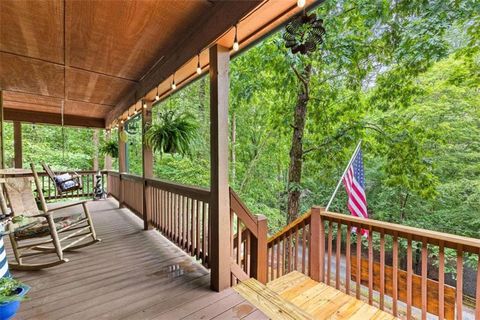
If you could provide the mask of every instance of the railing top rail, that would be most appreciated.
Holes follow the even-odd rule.
[[[210,190],[206,188],[199,187],[180,184],[175,183],[155,178],[146,178],[145,180],[148,186],[154,187],[162,189],[169,191],[198,200],[206,202],[210,202]]]
[[[416,241],[421,241],[426,238],[428,243],[438,245],[441,241],[446,246],[444,247],[457,248],[462,245],[463,250],[473,253],[480,253],[480,239],[471,238],[445,233],[418,228],[370,219],[365,219],[338,213],[321,211],[321,216],[330,220],[356,225],[366,229],[372,228],[372,230],[379,232],[384,232],[391,235],[397,235],[405,238],[410,237]]]
[[[123,180],[126,180],[138,182],[143,182],[144,180],[142,176],[132,174],[122,173],[120,174]]]
[[[298,225],[307,220],[310,219],[311,214],[311,210],[308,210],[308,211],[296,219],[280,230],[268,239],[268,244],[272,243],[273,242]]]
[[[254,235],[257,238],[257,229],[258,217],[254,216],[247,207],[241,200],[240,198],[231,187],[230,190],[230,202],[231,210],[236,213],[239,218]],[[259,217],[263,219],[263,215]]]
[[[20,177],[33,176],[33,172],[29,169],[3,169],[1,170],[0,171],[0,175],[3,175],[13,177]],[[76,171],[72,170],[74,171],[59,171],[60,173],[69,172],[74,172],[81,175],[88,175],[97,173],[97,171],[93,170],[82,170]],[[41,171],[36,173],[39,176],[47,176],[47,172]]]

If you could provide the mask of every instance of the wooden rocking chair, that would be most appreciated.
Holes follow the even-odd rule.
[[[52,170],[48,164],[42,162],[42,166],[49,177],[53,182],[59,195],[70,191],[81,190],[83,189],[82,180],[81,176],[74,172],[73,173],[57,174]]]
[[[0,170],[0,184],[3,190],[0,194],[0,203],[4,214],[10,213],[14,220],[8,224],[7,229],[17,263],[10,263],[11,269],[22,270],[37,270],[62,264],[69,261],[63,256],[63,252],[85,247],[100,241],[96,235],[92,220],[85,201],[70,203],[66,205],[49,209],[45,201],[38,176],[32,164],[30,174],[26,177],[24,168],[16,175],[14,170]],[[24,258],[50,253],[56,253],[58,260],[45,263],[25,263]],[[67,216],[55,216],[56,211],[73,206],[82,206],[84,212]],[[32,187],[32,182],[35,183],[42,212],[39,212]],[[15,222],[15,217],[23,216],[20,222]],[[91,236],[91,241],[80,243]]]

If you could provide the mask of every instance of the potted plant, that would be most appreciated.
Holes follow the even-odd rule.
[[[108,155],[114,158],[118,158],[118,144],[117,142],[113,140],[108,140],[110,141],[105,141],[105,142],[102,147],[101,146],[100,152],[105,155]]]
[[[183,156],[191,154],[192,144],[196,134],[198,126],[191,114],[187,113],[178,113],[172,110],[168,110],[159,114],[159,121],[148,128],[145,133],[146,144],[152,148],[153,150],[161,153],[176,154]]]
[[[29,291],[30,287],[8,276],[3,276],[5,277],[0,278],[0,319],[11,319],[17,312],[20,306],[20,302],[26,298],[25,295]]]

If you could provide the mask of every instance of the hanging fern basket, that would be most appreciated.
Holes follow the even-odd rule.
[[[145,133],[146,144],[155,151],[161,154],[178,154],[182,156],[190,155],[193,147],[193,141],[194,141],[198,126],[194,120],[193,116],[187,113],[178,113],[174,111],[165,111],[159,114],[159,121],[148,128]]]

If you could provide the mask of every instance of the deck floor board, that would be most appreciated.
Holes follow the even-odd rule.
[[[53,320],[58,319],[78,320],[99,319],[176,319],[188,318],[193,319],[231,319],[248,317],[249,319],[266,318],[262,313],[231,289],[218,293],[210,290],[210,272],[179,249],[155,230],[143,231],[143,222],[126,209],[119,209],[116,201],[110,199],[105,201],[93,202],[89,204],[98,235],[102,242],[73,252],[66,252],[65,257],[69,259],[68,263],[49,269],[38,271],[12,271],[14,276],[33,287],[29,294],[30,299],[22,303],[20,311],[15,319]],[[9,258],[13,257],[7,238],[5,238]],[[53,255],[34,259],[56,259]],[[72,213],[73,208],[68,208],[64,213]]]

